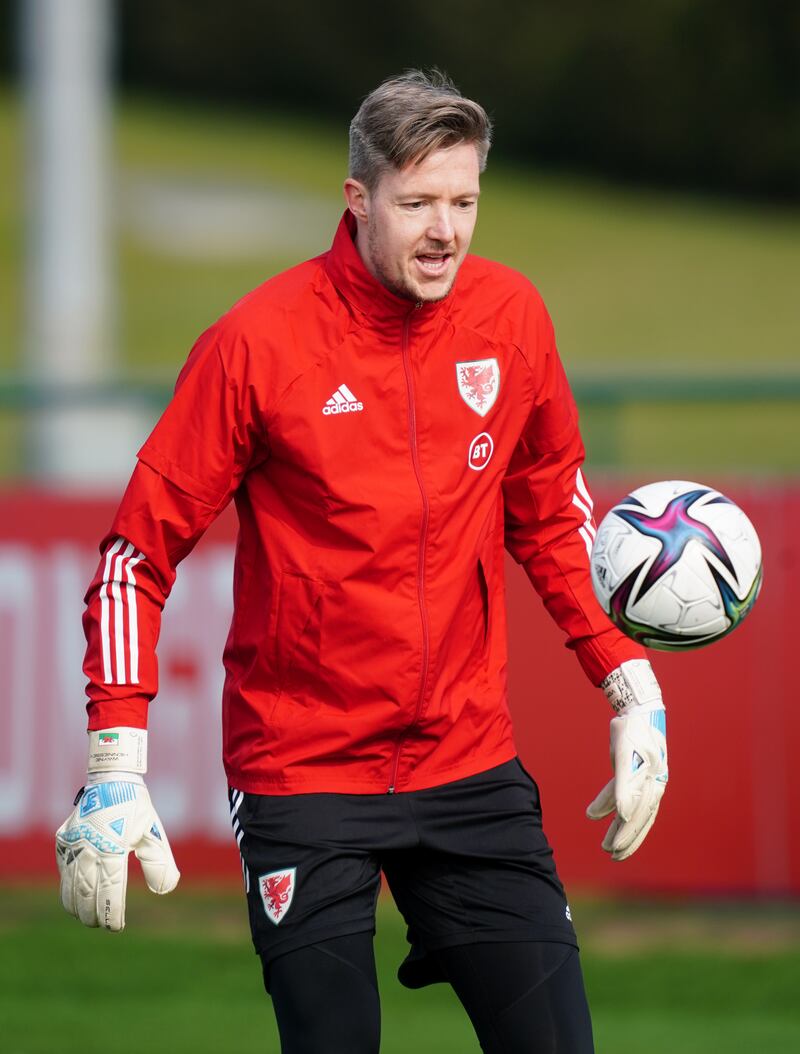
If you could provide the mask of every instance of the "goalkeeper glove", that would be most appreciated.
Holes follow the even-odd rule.
[[[616,811],[601,846],[616,861],[624,860],[635,852],[643,842],[655,819],[668,779],[665,711],[659,687],[649,662],[645,660],[631,660],[623,663],[600,684],[617,714],[611,721],[610,736],[610,755],[614,776],[587,808],[587,817],[598,820]]]
[[[124,926],[129,853],[132,849],[140,862],[147,885],[155,893],[164,894],[174,890],[180,876],[162,825],[153,807],[142,776],[146,769],[146,732],[140,729],[116,728],[90,733],[89,769],[87,783],[75,797],[75,809],[56,833],[56,853],[61,879],[61,898],[64,908],[86,925],[119,932]]]

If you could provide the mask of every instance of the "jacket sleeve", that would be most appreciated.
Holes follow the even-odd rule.
[[[614,627],[595,598],[590,579],[589,558],[596,529],[593,517],[593,502],[581,470],[585,451],[579,432],[577,410],[557,352],[551,322],[541,303],[529,335],[536,348],[529,348],[526,357],[536,365],[533,370],[534,402],[503,482],[506,547],[517,562],[521,563],[553,619],[567,635],[567,647],[572,648],[588,677],[596,686],[624,660],[644,657],[643,649]]]
[[[246,348],[213,328],[200,338],[179,377],[174,397],[138,455],[138,462],[110,528],[100,545],[101,559],[86,596],[86,608],[83,621],[87,644],[84,666],[87,682],[89,729],[117,726],[146,727],[148,705],[159,687],[156,651],[162,611],[175,579],[176,567],[228,503],[246,471],[269,455],[253,384],[248,376]]]

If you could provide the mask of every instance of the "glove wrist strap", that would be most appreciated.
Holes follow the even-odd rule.
[[[648,710],[664,709],[660,688],[648,660],[630,660],[624,662],[607,676],[600,685],[616,714],[621,715],[639,707]]]
[[[143,775],[125,770],[110,770],[108,771],[95,771],[87,773],[86,782],[86,786],[90,786],[102,783],[114,781],[121,781],[133,783],[139,785],[144,785]]]
[[[123,771],[131,773],[142,774],[147,771],[147,730],[128,727],[114,727],[106,729],[89,732],[89,754],[87,768],[89,775]]]

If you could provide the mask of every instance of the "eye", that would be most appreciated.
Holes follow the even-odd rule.
[[[404,203],[404,208],[414,211],[418,211],[426,204],[422,201],[412,201]]]
[[[457,202],[457,206],[461,211],[466,211],[472,208],[475,204],[474,200],[465,199]]]

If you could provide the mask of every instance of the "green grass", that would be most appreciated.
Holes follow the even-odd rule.
[[[554,318],[562,355],[572,377],[650,376],[655,392],[662,377],[772,376],[800,383],[798,340],[800,320],[795,278],[800,272],[800,212],[661,192],[641,191],[492,162],[485,175],[475,251],[519,267],[538,284]],[[278,194],[308,195],[331,215],[314,240],[320,250],[328,246],[341,204],[341,183],[346,171],[346,129],[277,114],[247,115],[224,109],[178,107],[155,101],[126,99],[117,106],[114,133],[119,188],[135,177],[267,189]],[[311,253],[266,239],[262,250],[227,259],[155,248],[123,219],[122,197],[117,197],[118,338],[121,373],[171,380],[197,335],[246,290]],[[582,402],[590,468],[614,466],[639,476],[675,474],[687,478],[756,471],[795,473],[798,397],[792,401],[734,404],[638,402],[613,412]],[[17,367],[21,354],[23,253],[21,127],[19,104],[14,95],[0,91],[0,163],[7,178],[0,185],[0,370]],[[0,414],[0,475],[18,463],[20,414]]]
[[[243,899],[237,890],[200,891],[183,888],[168,899],[157,899],[136,887],[129,896],[128,927],[120,936],[85,929],[61,912],[56,889],[4,888],[0,900],[0,1014],[3,1054],[107,1054],[137,1054],[145,1048],[150,1054],[212,1054],[278,1050],[275,1027],[247,932]],[[599,1054],[674,1054],[706,1054],[710,1052],[790,1054],[800,1048],[798,914],[790,909],[578,902],[575,908]],[[440,984],[414,993],[400,987],[393,975],[405,952],[404,925],[390,902],[380,906],[376,945],[383,1010],[383,1054],[478,1054],[478,1046],[459,1004],[448,987]]]
[[[800,318],[793,277],[800,271],[800,214],[659,193],[642,192],[491,164],[483,178],[483,197],[474,250],[522,269],[538,284],[554,316],[563,356],[572,369],[596,372],[635,367],[638,372],[700,373],[721,370],[798,373],[797,328]],[[238,181],[303,191],[330,199],[334,215],[347,164],[345,130],[273,115],[258,119],[220,110],[196,111],[140,102],[121,106],[117,128],[118,155],[124,170]],[[176,291],[179,323],[186,303],[196,317],[206,310],[209,320],[243,290],[294,260],[272,257],[266,244],[263,259],[236,265],[179,262],[188,282]],[[147,277],[146,253],[130,260],[128,291],[131,307],[138,311],[141,303],[136,284]],[[180,361],[184,344],[165,346],[160,361]],[[130,358],[153,353],[141,344],[133,344]],[[216,277],[216,289],[206,287],[207,265]],[[332,231],[319,231],[319,245],[324,249]],[[166,337],[172,323],[162,316]],[[150,274],[150,288],[161,282]]]
[[[797,367],[797,327],[800,317],[792,279],[800,264],[800,215],[669,194],[615,188],[595,183],[503,171],[494,173],[489,169],[485,178],[478,249],[520,268],[537,283],[553,315],[563,356],[574,369],[594,373],[635,368],[636,372],[697,375],[722,370],[768,372]]]

